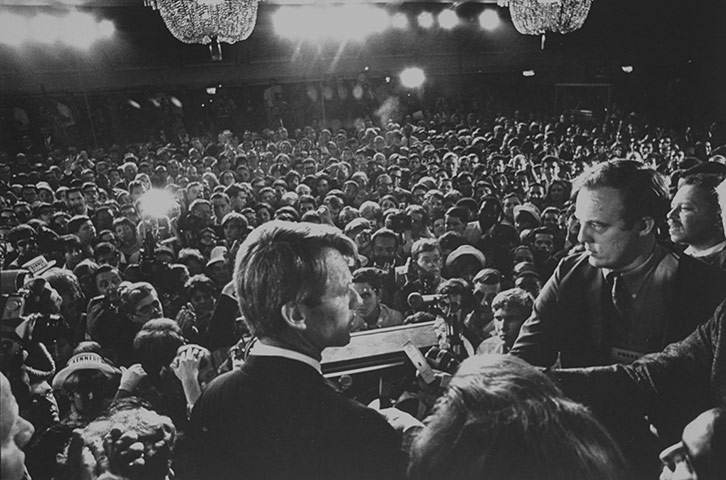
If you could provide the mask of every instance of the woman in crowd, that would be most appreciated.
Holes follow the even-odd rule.
[[[487,355],[472,357],[462,363],[444,395],[438,400],[435,410],[413,442],[408,470],[410,480],[466,480],[470,479],[513,480],[537,479],[542,480],[621,480],[628,477],[623,456],[609,434],[584,407],[565,398],[549,379],[521,360],[512,357]]]

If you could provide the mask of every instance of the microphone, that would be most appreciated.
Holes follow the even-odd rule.
[[[407,302],[409,306],[415,309],[419,308],[425,305],[437,302],[445,296],[441,294],[433,294],[423,295],[417,292],[413,292],[407,297]]]
[[[340,389],[341,392],[343,392],[350,388],[353,384],[353,379],[351,375],[345,374],[339,377],[338,381],[338,385]]]

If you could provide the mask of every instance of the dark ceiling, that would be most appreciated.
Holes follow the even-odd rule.
[[[54,48],[28,46],[17,48],[0,47],[0,86],[0,90],[16,89],[17,78],[27,79],[35,72],[54,72],[57,78],[70,71],[99,73],[108,70],[117,75],[163,68],[181,72],[216,69],[218,76],[233,76],[252,83],[265,81],[272,74],[279,76],[321,77],[327,74],[347,74],[371,62],[383,71],[403,62],[419,61],[431,63],[433,71],[442,74],[458,64],[461,73],[521,71],[524,67],[557,72],[583,66],[597,78],[623,64],[631,64],[659,75],[680,74],[702,76],[726,73],[726,2],[719,0],[594,0],[587,22],[581,30],[565,35],[548,35],[545,51],[540,50],[540,38],[518,34],[513,28],[506,9],[491,4],[495,1],[458,3],[456,8],[460,16],[473,17],[485,8],[498,8],[504,24],[494,33],[472,28],[460,28],[450,31],[412,29],[406,32],[388,32],[370,38],[365,42],[345,44],[339,64],[332,61],[339,49],[339,44],[296,43],[278,37],[271,28],[271,15],[283,5],[310,3],[304,0],[273,0],[260,3],[257,27],[250,38],[233,46],[224,45],[224,62],[211,63],[205,46],[182,44],[170,35],[157,12],[143,6],[143,0],[0,0],[0,8],[25,13],[62,9],[72,5],[114,22],[118,33],[114,39],[82,55]],[[439,11],[451,4],[440,2],[368,2],[414,15],[423,10]],[[292,70],[284,68],[298,64],[302,66]]]

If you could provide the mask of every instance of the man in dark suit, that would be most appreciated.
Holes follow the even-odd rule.
[[[700,413],[711,408],[726,406],[726,300],[718,306],[709,320],[698,326],[696,330],[682,341],[671,344],[661,352],[647,355],[630,364],[559,370],[551,372],[568,395],[587,404],[612,431],[623,430],[626,426],[622,418],[634,415],[648,415],[656,425],[665,445],[684,439],[684,444],[688,433],[683,427]],[[722,449],[720,454],[700,465],[697,458],[689,458],[699,478],[724,478],[725,463]],[[722,224],[726,229],[726,180],[716,188],[721,209]],[[693,456],[695,452],[689,448],[685,458]],[[670,478],[671,471],[665,473],[661,478]],[[669,412],[668,416],[663,418],[662,412]],[[704,434],[717,434],[705,430]],[[669,425],[660,424],[659,419]],[[672,471],[673,466],[666,466]]]
[[[354,310],[362,301],[353,286],[348,264],[356,252],[354,243],[337,229],[325,226],[273,221],[255,230],[240,247],[235,266],[235,281],[240,307],[249,328],[258,341],[249,350],[249,357],[241,368],[221,376],[211,383],[194,406],[191,421],[204,478],[295,479],[378,479],[399,478],[403,472],[399,436],[381,414],[342,396],[326,383],[320,369],[321,352],[327,347],[347,345],[349,339]]]
[[[558,359],[562,367],[588,366],[630,362],[645,354],[660,351],[669,343],[683,339],[708,318],[726,294],[726,277],[716,269],[676,252],[656,239],[657,228],[664,220],[670,202],[662,176],[652,169],[635,161],[614,161],[599,165],[579,178],[576,215],[580,223],[578,240],[584,244],[585,252],[562,260],[538,297],[532,315],[525,323],[511,353],[539,366],[550,367]]]
[[[537,298],[532,315],[524,324],[510,353],[538,366],[549,367],[558,362],[561,367],[588,367],[597,365],[628,364],[646,354],[661,351],[670,343],[682,340],[708,319],[726,295],[726,280],[722,272],[693,258],[676,253],[673,249],[656,241],[656,232],[669,208],[669,198],[663,177],[654,170],[638,162],[621,160],[601,164],[579,178],[575,215],[580,223],[578,239],[584,245],[585,253],[564,258]],[[653,473],[660,448],[649,432],[648,423],[660,423],[664,437],[671,436],[674,423],[661,420],[675,417],[676,413],[667,409],[651,413],[646,423],[642,414],[634,410],[622,413],[618,430],[612,431],[639,475]]]

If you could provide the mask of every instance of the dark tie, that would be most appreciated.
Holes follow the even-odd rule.
[[[629,323],[632,304],[631,303],[631,298],[624,280],[620,274],[612,272],[610,276],[611,284],[611,297],[614,307],[620,315],[622,319]]]

